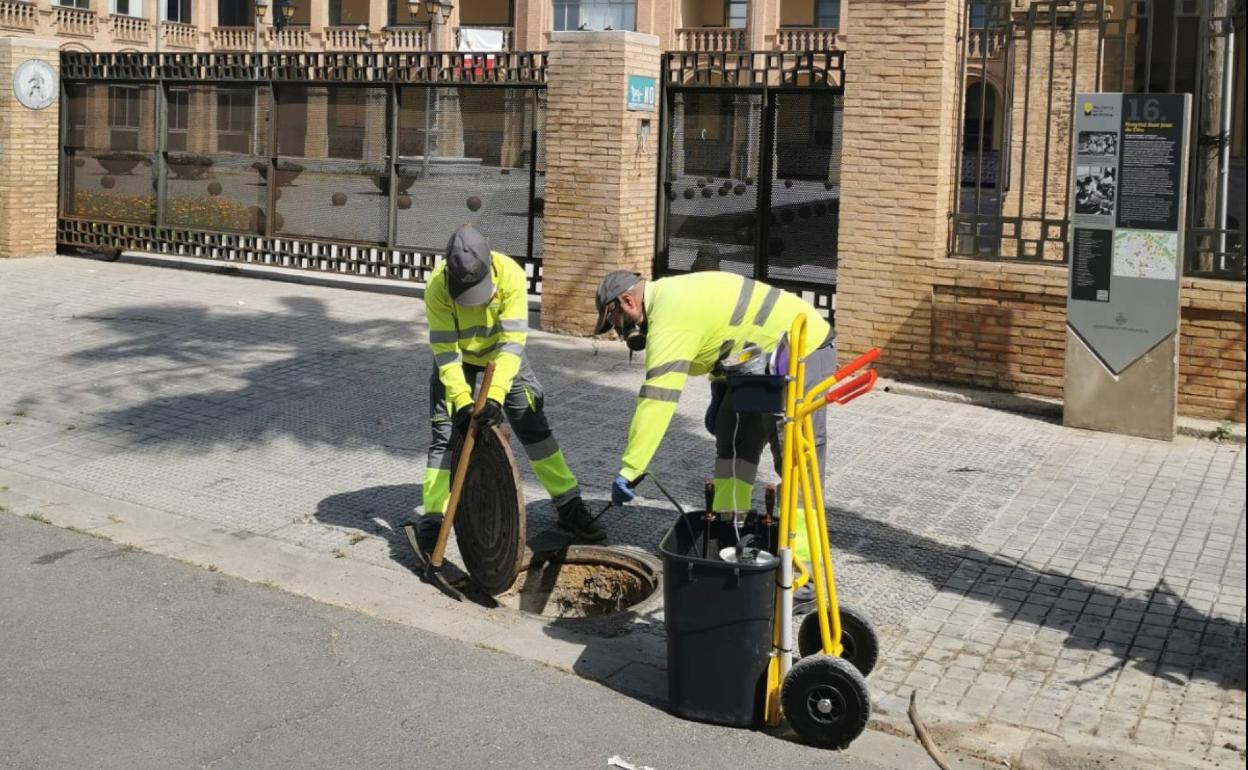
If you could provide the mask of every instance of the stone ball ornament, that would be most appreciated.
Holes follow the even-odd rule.
[[[347,195],[342,192],[334,192],[331,197],[331,204],[336,207],[344,206],[347,202]]]
[[[106,175],[100,178],[100,186],[105,189],[112,189],[116,186],[116,181],[114,177],[109,175]]]
[[[481,208],[482,202],[480,198],[476,195],[472,195],[466,199],[466,205],[469,210],[475,212]]]
[[[219,196],[223,191],[222,185],[216,181],[212,181],[207,187],[207,191],[210,196]]]
[[[59,81],[57,73],[50,64],[42,60],[28,59],[17,66],[12,79],[12,87],[19,104],[31,110],[41,110],[50,106],[55,102],[59,89]]]

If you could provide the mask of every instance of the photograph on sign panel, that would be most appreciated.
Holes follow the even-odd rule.
[[[1078,155],[1111,156],[1117,155],[1118,149],[1118,136],[1116,132],[1108,131],[1080,131],[1078,137]]]
[[[1075,214],[1084,215],[1113,216],[1116,191],[1116,169],[1108,166],[1081,166],[1077,166],[1076,179],[1077,186]]]

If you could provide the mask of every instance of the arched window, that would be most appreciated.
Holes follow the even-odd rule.
[[[978,152],[981,148],[981,136],[983,150],[988,151],[994,149],[994,117],[996,113],[997,99],[996,89],[990,84],[980,81],[970,83],[966,90],[963,129],[963,148],[965,152]]]

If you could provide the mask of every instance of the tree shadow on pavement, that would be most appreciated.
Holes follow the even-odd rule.
[[[1064,647],[1108,653],[1118,658],[1120,664],[1069,685],[1080,686],[1129,665],[1150,675],[1176,682],[1186,679],[1207,681],[1225,689],[1245,689],[1245,624],[1201,612],[1176,593],[1162,577],[1150,591],[1118,590],[970,547],[946,544],[847,509],[828,507],[833,552],[848,552],[888,568],[922,576],[942,592],[993,605],[993,617],[1002,623],[1027,624],[1064,633]],[[960,633],[971,639],[971,629],[952,629],[946,633]]]
[[[412,410],[410,395],[402,385],[429,372],[424,349],[415,353],[419,329],[412,320],[343,320],[332,315],[326,302],[316,298],[293,296],[278,299],[284,309],[277,312],[205,305],[160,305],[120,307],[73,317],[73,321],[103,323],[124,336],[119,340],[72,353],[68,359],[81,366],[123,365],[107,373],[59,389],[57,400],[129,404],[94,414],[102,428],[131,432],[137,440],[209,448],[221,444],[248,445],[286,435],[305,445],[376,446],[409,454],[429,430],[418,418],[426,409]],[[17,404],[24,409],[34,405],[42,396],[27,394]],[[136,404],[136,389],[148,397]]]

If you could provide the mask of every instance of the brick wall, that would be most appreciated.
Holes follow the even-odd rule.
[[[549,59],[546,124],[546,197],[543,246],[542,328],[578,334],[590,333],[596,317],[593,292],[602,276],[611,270],[626,269],[649,275],[653,262],[658,133],[657,112],[630,112],[625,109],[627,75],[658,76],[660,63],[657,37],[629,32],[570,32],[553,34]],[[650,120],[650,134],[643,149],[637,140],[642,119]]]
[[[17,101],[12,86],[14,72],[21,63],[29,59],[41,59],[59,71],[59,59],[55,43],[26,38],[0,38],[0,258],[51,254],[55,252],[55,230],[57,211],[58,125],[59,99],[44,110],[29,110]]]
[[[1179,380],[1179,414],[1245,422],[1245,284],[1201,279],[1184,279],[1182,283],[1181,306]]]
[[[1064,376],[1066,270],[1060,268],[1006,263],[982,263],[945,259],[938,261],[933,282],[931,355],[933,380],[1060,398]]]
[[[932,287],[931,380],[1057,398],[1063,397],[1067,274],[1065,267],[945,259],[936,262]],[[1245,421],[1245,286],[1232,282],[1185,278],[1181,283],[1182,292],[1179,353],[1179,414],[1190,416]]]

